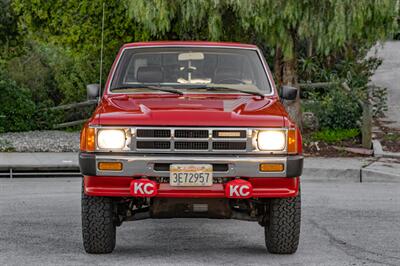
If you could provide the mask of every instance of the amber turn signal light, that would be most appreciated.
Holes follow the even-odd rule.
[[[296,130],[294,129],[290,129],[289,131],[288,129],[287,142],[287,152],[290,153],[297,153],[297,137]]]
[[[95,130],[94,128],[84,127],[81,132],[80,141],[80,150],[83,151],[94,151],[95,149]]]
[[[261,163],[259,168],[261,172],[282,172],[284,169],[284,165],[279,163]]]
[[[98,164],[98,168],[99,170],[116,171],[121,171],[122,169],[122,163],[118,162],[99,162]]]

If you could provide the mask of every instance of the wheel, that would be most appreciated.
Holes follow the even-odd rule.
[[[116,241],[116,226],[114,222],[114,208],[112,199],[107,197],[94,197],[85,195],[82,185],[82,197],[81,201],[82,207],[82,232],[84,249],[87,253],[98,254],[110,253],[114,250]]]
[[[265,241],[267,249],[270,253],[281,254],[291,254],[295,253],[298,247],[300,234],[301,214],[301,198],[300,191],[297,197],[271,199],[270,207],[265,227]]]

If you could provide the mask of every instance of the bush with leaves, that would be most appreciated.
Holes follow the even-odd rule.
[[[79,53],[73,53],[72,51],[53,47],[48,53],[48,58],[49,64],[52,69],[55,83],[60,93],[59,97],[62,103],[80,102],[86,99],[86,85],[91,83],[98,82],[98,57],[90,54],[86,55]]]
[[[54,124],[62,121],[63,113],[52,111],[48,108],[54,105],[50,99],[43,99],[39,102],[35,102],[34,93],[32,89],[29,89],[10,78],[0,61],[0,103],[1,101],[0,110],[0,132],[11,132],[48,129],[52,128]]]
[[[56,85],[52,68],[50,67],[46,49],[43,46],[31,41],[32,42],[26,42],[21,48],[24,52],[8,61],[6,67],[9,78],[16,81],[19,86],[29,89],[36,105],[37,104],[46,101],[54,106],[53,102],[60,102],[60,93]]]
[[[32,101],[30,92],[26,89],[18,86],[15,81],[8,79],[9,78],[0,77],[0,103],[1,101],[0,110],[0,132],[4,132],[25,131],[35,129],[36,125],[34,119],[36,107],[34,102]]]
[[[313,99],[307,104],[306,108],[313,112],[318,119],[320,128],[325,129],[350,129],[359,127],[359,121],[362,114],[362,109],[357,103],[355,95],[345,92],[339,87],[332,88],[323,95],[314,93],[311,97]]]
[[[341,129],[356,128],[361,126],[359,122],[362,112],[358,102],[367,100],[367,90],[370,89],[369,82],[371,77],[378,66],[382,63],[381,59],[373,57],[365,58],[368,51],[364,46],[347,46],[345,51],[328,56],[321,56],[305,57],[299,60],[300,78],[301,82],[336,82],[338,85],[328,88],[306,89],[301,94],[304,99],[303,110],[307,112],[311,111],[318,119],[320,128]],[[374,116],[382,115],[386,108],[386,97],[385,90],[380,88],[373,88],[371,94]],[[352,92],[345,92],[340,84],[346,82]]]

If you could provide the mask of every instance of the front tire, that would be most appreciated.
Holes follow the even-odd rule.
[[[265,228],[265,241],[267,249],[270,253],[279,254],[292,254],[296,252],[298,247],[300,234],[301,214],[301,202],[300,191],[298,195],[299,196],[287,198],[277,198],[271,200],[269,212]]]
[[[114,250],[116,241],[116,227],[114,221],[114,207],[112,199],[108,197],[94,197],[86,195],[82,188],[82,197],[81,201],[82,207],[82,232],[84,249],[87,253],[96,254],[101,254],[110,253]]]

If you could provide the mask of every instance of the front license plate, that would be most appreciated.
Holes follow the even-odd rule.
[[[213,178],[212,165],[210,164],[170,164],[170,185],[173,186],[212,186],[213,182]]]

